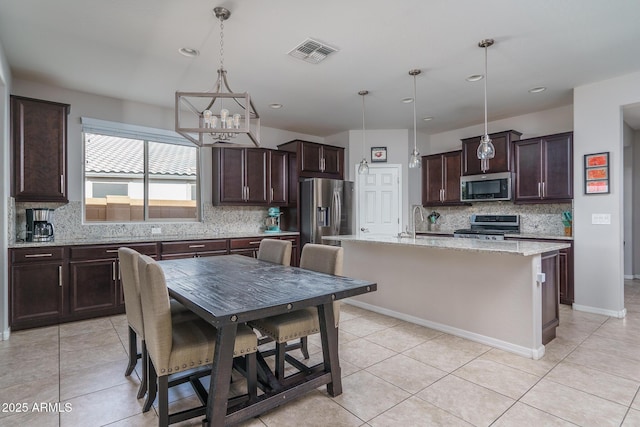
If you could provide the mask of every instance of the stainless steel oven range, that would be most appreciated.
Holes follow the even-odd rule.
[[[473,214],[470,221],[471,228],[467,229],[459,229],[454,231],[454,237],[459,238],[469,238],[487,240],[504,240],[504,233],[520,233],[520,219],[519,215],[479,215]]]

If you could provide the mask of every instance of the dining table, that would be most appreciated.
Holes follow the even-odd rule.
[[[335,324],[334,301],[376,291],[377,284],[369,281],[321,273],[300,268],[276,264],[241,255],[224,255],[218,256],[165,260],[158,261],[164,272],[170,296],[218,329],[212,362],[211,379],[207,397],[205,415],[202,425],[213,426],[232,425],[259,415],[324,385],[330,397],[342,394],[341,372],[338,351],[338,332]],[[228,406],[235,338],[238,325],[254,320],[302,309],[308,307],[317,307],[319,317],[323,362],[316,367],[299,373],[295,380],[284,383],[277,382],[272,374],[264,372],[268,367],[262,358],[263,387],[264,392],[251,401],[241,405]]]

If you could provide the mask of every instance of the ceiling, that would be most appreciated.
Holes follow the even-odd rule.
[[[640,70],[640,57],[638,53],[640,2],[636,0],[455,0],[404,0],[393,2],[374,0],[179,0],[55,0],[0,0],[0,39],[14,78],[32,80],[75,90],[174,108],[174,91],[204,91],[212,89],[219,64],[220,29],[211,9],[224,5],[233,12],[224,29],[224,60],[231,88],[237,92],[249,91],[265,126],[320,136],[326,136],[362,126],[361,99],[357,92],[366,88],[366,129],[412,128],[414,107],[400,100],[412,96],[413,82],[407,71],[419,67],[423,72],[417,79],[417,110],[419,131],[432,134],[483,122],[483,82],[465,82],[466,76],[484,73],[484,51],[476,45],[484,38],[495,38],[496,44],[488,50],[488,91],[489,121],[570,104],[574,87]],[[286,54],[309,36],[340,49],[320,64],[313,65],[291,57]],[[197,48],[202,54],[190,59],[177,53],[180,47]],[[547,91],[531,95],[527,89],[546,85]],[[278,111],[268,107],[271,103],[284,104]],[[429,122],[420,119],[427,116],[435,117]]]

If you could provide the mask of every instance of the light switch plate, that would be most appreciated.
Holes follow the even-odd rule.
[[[611,223],[611,214],[594,214],[596,213],[592,214],[592,224],[605,225],[610,225]]]
[[[151,232],[153,234],[160,234],[162,233],[162,229],[159,227],[152,227]]]

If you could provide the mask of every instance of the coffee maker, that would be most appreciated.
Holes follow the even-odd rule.
[[[268,210],[268,216],[265,221],[265,232],[269,233],[270,232],[275,233],[280,232],[280,215],[282,214],[279,207],[270,207]]]
[[[31,209],[26,209],[26,242],[48,242],[54,240],[54,230],[53,225],[51,222],[53,218],[53,209],[41,208],[35,208]]]

